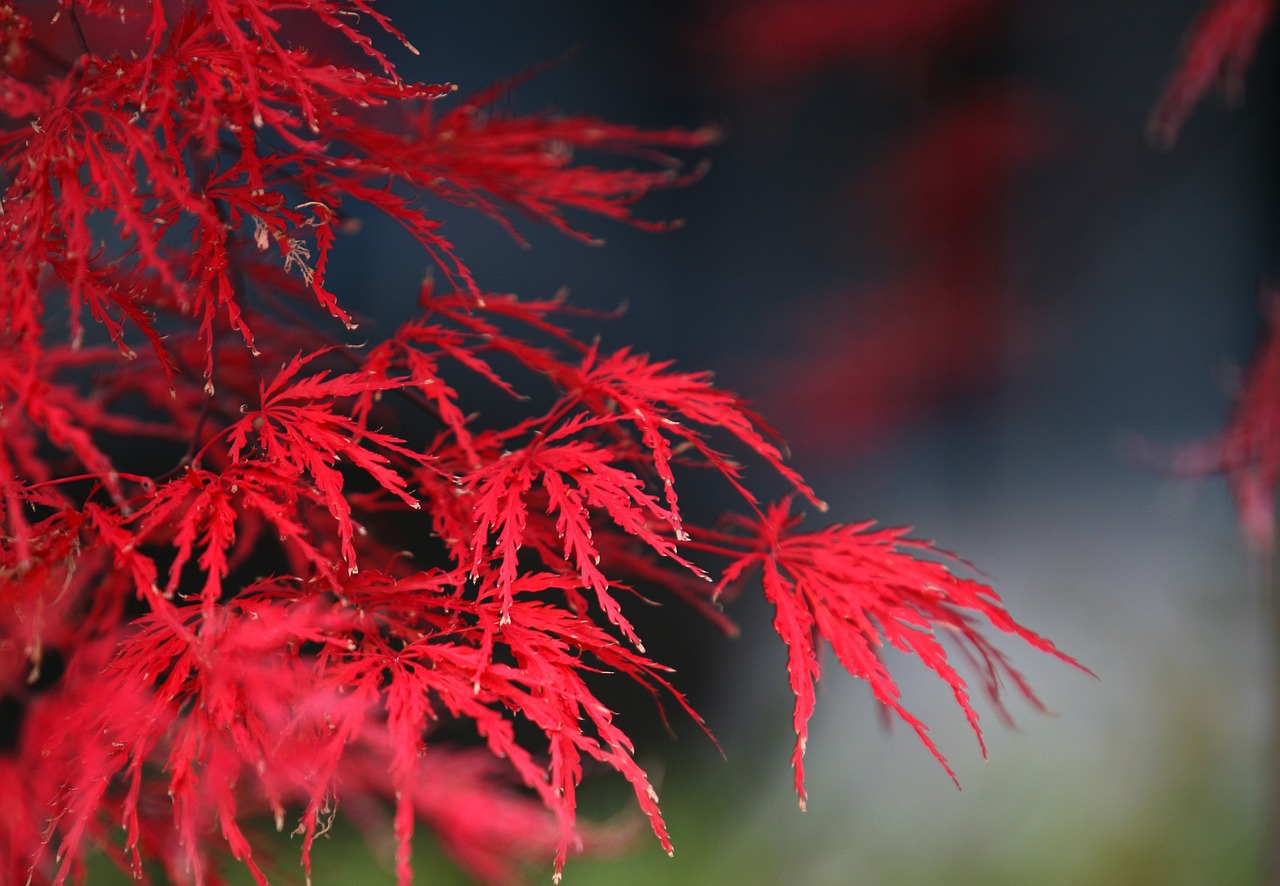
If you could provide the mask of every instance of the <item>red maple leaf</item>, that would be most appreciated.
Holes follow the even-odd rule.
[[[956,776],[928,734],[926,726],[901,703],[899,689],[880,654],[886,645],[914,656],[950,686],[985,752],[977,714],[971,704],[966,681],[950,662],[942,637],[956,641],[964,655],[979,667],[988,696],[1006,718],[999,694],[1003,677],[1011,680],[1019,692],[1039,709],[1040,703],[1022,676],[982,633],[984,622],[1074,666],[1082,667],[1044,638],[1015,622],[990,586],[957,573],[965,565],[928,543],[907,537],[907,529],[876,529],[872,523],[832,525],[811,534],[793,531],[801,518],[791,515],[790,499],[768,507],[756,524],[740,521],[750,537],[721,536],[705,547],[733,558],[722,574],[721,587],[740,580],[748,571],[759,570],[765,596],[775,609],[774,627],[787,645],[790,682],[796,698],[794,723],[797,739],[793,760],[796,790],[803,809],[806,795],[803,763],[810,719],[815,709],[815,685],[820,677],[819,646],[828,644],[845,670],[868,683],[876,700],[909,724],[954,780]],[[733,546],[746,544],[747,553],[733,553]]]

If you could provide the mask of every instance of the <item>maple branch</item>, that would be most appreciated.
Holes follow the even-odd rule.
[[[67,5],[69,16],[78,40],[85,55],[93,55],[81,24],[75,2],[72,2]]]

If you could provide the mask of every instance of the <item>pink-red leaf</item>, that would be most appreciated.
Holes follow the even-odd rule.
[[[994,675],[1008,675],[1032,704],[1040,706],[1023,679],[980,633],[984,622],[1068,663],[1081,667],[1047,640],[1013,621],[992,588],[974,579],[961,577],[930,544],[907,538],[903,529],[875,529],[871,524],[833,525],[813,533],[796,533],[788,501],[769,507],[756,531],[757,549],[738,558],[727,574],[729,578],[754,565],[761,569],[765,596],[775,609],[774,626],[787,645],[790,682],[796,698],[794,717],[797,742],[793,758],[796,788],[802,807],[805,800],[803,759],[815,703],[814,688],[820,675],[819,644],[829,645],[847,672],[867,682],[877,700],[909,724],[954,780],[954,773],[920,721],[901,702],[898,687],[880,654],[886,645],[915,656],[948,685],[982,745],[977,713],[971,704],[965,680],[951,664],[942,640],[948,636]],[[984,684],[998,704],[998,684],[990,678]]]

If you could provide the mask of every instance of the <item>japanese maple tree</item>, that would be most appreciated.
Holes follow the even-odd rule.
[[[979,719],[943,641],[954,641],[997,704],[1002,677],[1034,703],[1029,687],[982,631],[1005,632],[1070,663],[1049,641],[1019,625],[971,569],[922,541],[866,523],[802,530],[799,509],[826,510],[762,420],[703,373],[576,338],[577,313],[563,302],[491,293],[428,208],[442,200],[485,213],[511,232],[521,216],[590,240],[576,219],[588,213],[657,230],[666,226],[631,215],[636,200],[702,174],[680,160],[716,139],[714,130],[647,130],[580,116],[514,115],[497,102],[512,83],[460,100],[451,86],[403,80],[392,56],[416,50],[371,0],[65,0],[0,3],[0,269],[0,705],[6,719],[0,769],[0,880],[44,884],[83,880],[86,853],[100,850],[141,880],[153,867],[175,882],[218,883],[230,857],[267,882],[249,821],[265,813],[301,835],[301,864],[340,806],[357,816],[383,802],[393,807],[397,881],[409,883],[411,836],[420,823],[475,877],[502,883],[536,860],[560,873],[570,853],[619,838],[577,819],[577,791],[588,767],[621,774],[660,844],[672,850],[654,787],[596,688],[601,678],[636,682],[698,721],[627,614],[638,594],[669,596],[668,618],[706,617],[729,629],[722,607],[756,583],[774,609],[795,696],[795,782],[803,805],[805,744],[823,645],[944,762],[921,721],[905,708],[879,653],[887,645],[915,655],[949,686],[976,733]],[[332,254],[362,214],[394,218],[423,250],[418,314],[393,329],[365,329],[326,277]],[[740,506],[714,526],[685,519],[679,489],[691,471],[719,476]],[[470,415],[463,378],[511,395],[516,417],[491,423]],[[742,469],[746,460],[776,472],[792,491],[779,502],[758,501]]]

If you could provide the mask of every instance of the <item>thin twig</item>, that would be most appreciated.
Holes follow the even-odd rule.
[[[75,3],[69,4],[69,16],[84,54],[89,55],[93,54],[89,46],[86,36],[79,19]]]

